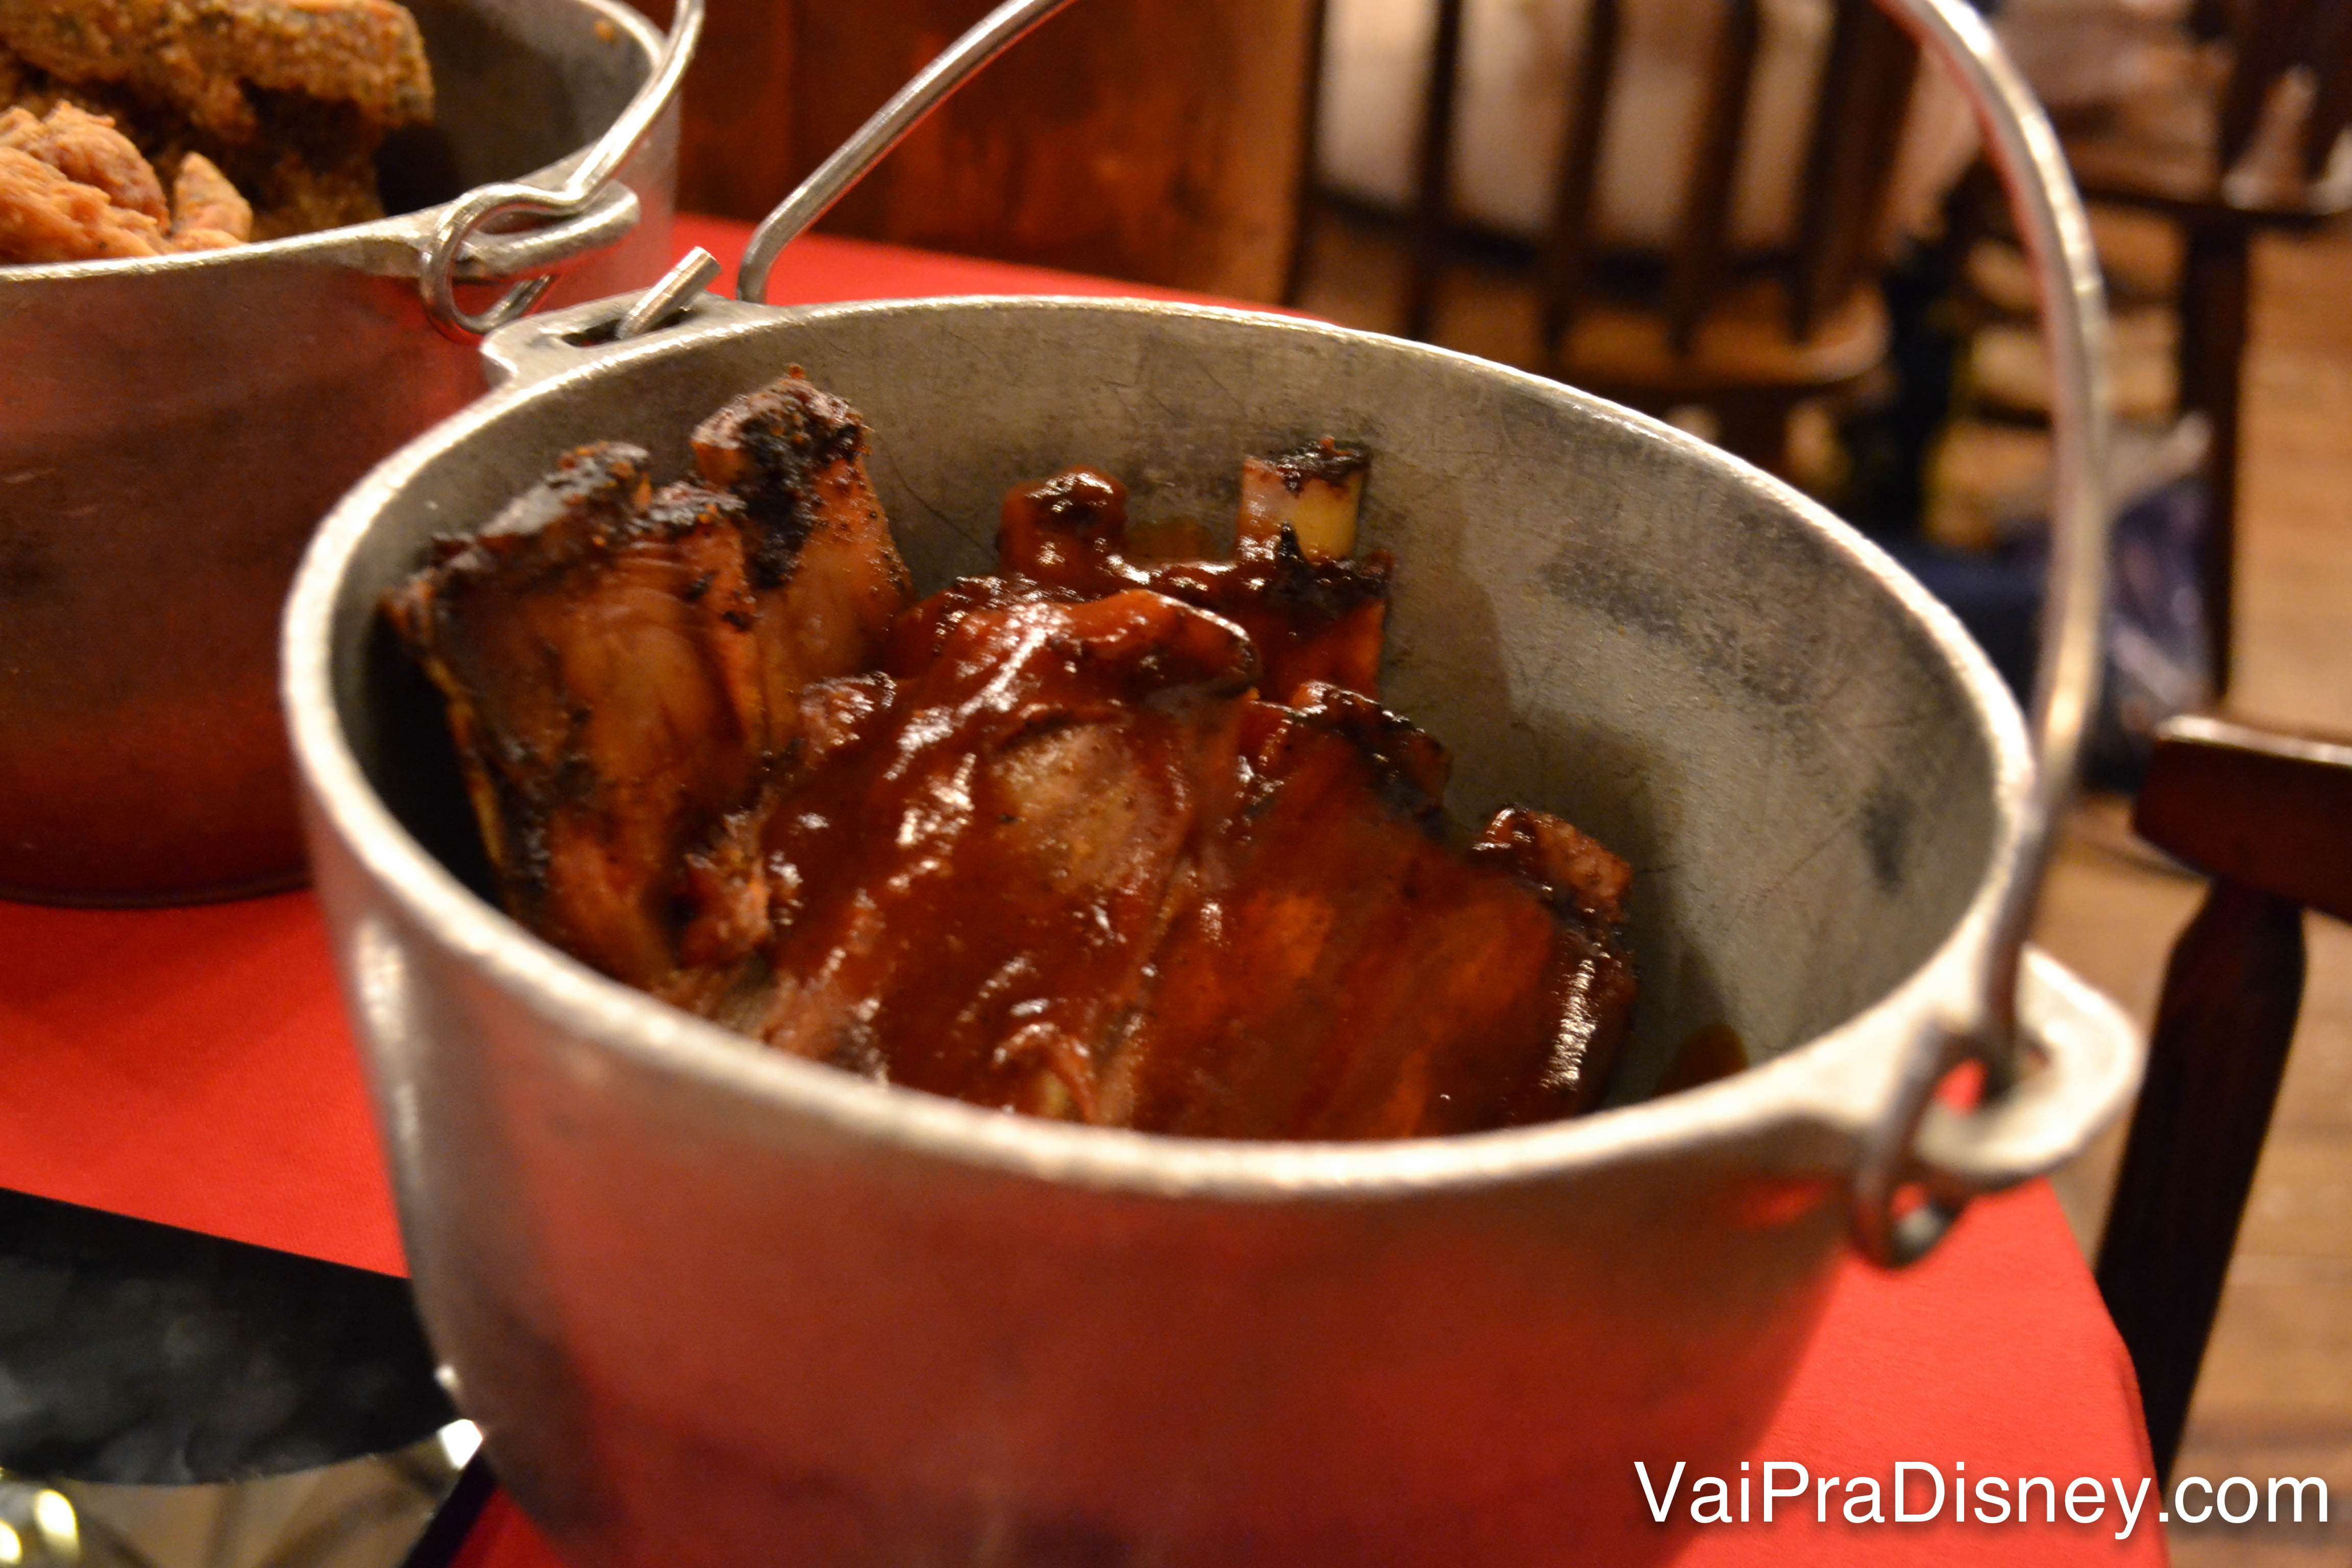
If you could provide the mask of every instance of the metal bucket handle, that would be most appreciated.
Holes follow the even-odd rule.
[[[2109,419],[2105,293],[2084,211],[2050,121],[1981,16],[1961,0],[1878,0],[1955,78],[1977,118],[2032,264],[2053,381],[2054,479],[2052,549],[2031,721],[2036,764],[1973,973],[1894,1067],[1895,1089],[1885,1111],[1865,1127],[1850,1194],[1853,1234],[1873,1260],[1895,1268],[1922,1258],[1945,1235],[1969,1198],[2047,1172],[2128,1093],[2137,1058],[2055,973],[2025,947],[2056,825],[2072,795],[2082,739],[2100,680],[2109,517],[2106,486]],[[762,306],[776,257],[971,74],[1070,2],[1066,0],[1005,0],[909,82],[759,226],[739,273],[740,300]],[[685,310],[719,268],[707,252],[696,250],[633,304],[613,335],[619,340],[654,330]],[[1970,1060],[1983,1065],[1986,1091],[1977,1110],[1958,1112],[1937,1104],[1936,1092],[1953,1069]],[[2041,1026],[2021,1045],[2018,1022],[2021,980],[2031,964]],[[493,374],[516,373],[512,345],[491,345]],[[2021,1057],[2039,1058],[2039,1071],[2021,1077]]]
[[[2018,993],[2029,934],[2057,826],[2073,795],[2084,731],[2098,694],[2110,529],[2107,323],[2102,280],[2084,209],[2050,120],[1980,15],[1960,0],[1878,0],[1950,72],[1973,110],[2033,269],[2053,384],[2054,467],[2051,546],[2031,721],[2036,766],[1971,995],[1957,998],[1941,1025],[1913,1044],[1892,1104],[1867,1142],[1851,1191],[1854,1238],[1872,1259],[1893,1268],[1922,1258],[1949,1228],[1969,1198],[2045,1172],[2078,1141],[2083,1106],[2114,1103],[2117,1078],[2136,1068],[2086,1034],[2053,1029],[2032,1043],[2044,1063],[2031,1080],[2019,1082]],[[1937,1104],[1936,1091],[1954,1068],[1969,1059],[1981,1063],[1987,1077],[1980,1108],[1961,1113]]]
[[[499,182],[478,187],[448,207],[421,248],[418,289],[436,325],[456,338],[479,337],[528,313],[554,282],[552,274],[524,278],[482,312],[467,311],[455,297],[458,273],[511,277],[617,237],[635,223],[636,208],[632,192],[611,193],[609,184],[675,98],[703,28],[705,0],[677,0],[672,25],[655,68],[625,110],[558,188],[552,189],[519,182]],[[554,225],[520,234],[482,234],[489,223],[524,216],[558,220]]]

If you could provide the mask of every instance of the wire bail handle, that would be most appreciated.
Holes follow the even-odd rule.
[[[1961,0],[1877,0],[1950,73],[1973,110],[2032,267],[2053,384],[2053,477],[2051,552],[2039,631],[2041,655],[2029,717],[2036,767],[1982,955],[1975,993],[1909,1048],[1891,1110],[1878,1125],[1855,1175],[1851,1209],[1856,1242],[1877,1263],[1900,1267],[1927,1254],[1983,1184],[1958,1172],[1924,1169],[1915,1149],[1937,1087],[1951,1068],[1970,1058],[1986,1066],[1988,1099],[2007,1091],[2018,1068],[2017,995],[2025,947],[2058,823],[2073,795],[2084,734],[2099,690],[2111,514],[2109,495],[2110,399],[2105,292],[2086,214],[2051,121],[1982,16]],[[1898,1215],[1898,1194],[1914,1183],[1924,1190],[1921,1203]]]
[[[552,274],[525,278],[481,312],[466,310],[455,295],[460,260],[474,258],[476,236],[492,223],[521,216],[557,220],[580,217],[604,195],[617,172],[644,142],[654,124],[672,103],[702,32],[706,0],[677,0],[672,26],[654,69],[625,109],[561,184],[552,190],[521,182],[499,182],[478,187],[450,205],[421,248],[418,289],[436,325],[456,336],[483,336],[530,311],[556,279]]]
[[[1868,1132],[1849,1194],[1853,1233],[1864,1254],[1890,1268],[1923,1258],[1986,1183],[1959,1171],[1926,1170],[1915,1149],[1937,1088],[1951,1068],[1970,1058],[1985,1064],[1990,1096],[2005,1092],[2018,1070],[2017,998],[2025,946],[2057,822],[2072,796],[2084,734],[2099,687],[2110,515],[2107,492],[2110,414],[2104,289],[2084,206],[2048,117],[1982,17],[1962,0],[1876,0],[1952,75],[1974,113],[2032,264],[2053,384],[2054,474],[2051,560],[2040,628],[2042,654],[2029,717],[2036,767],[1969,995],[1950,998],[1945,1016],[1906,1046],[1889,1110]],[[739,299],[763,305],[776,258],[955,89],[1071,0],[1004,0],[907,84],[769,215],[753,234],[740,270]],[[633,338],[684,313],[719,269],[715,258],[697,248],[636,300],[614,333]],[[553,211],[554,199],[528,186],[487,187],[452,211],[443,233],[457,237],[502,211]],[[700,0],[683,0],[660,81],[677,74],[699,24]],[[619,163],[618,127],[565,190],[590,190]],[[524,282],[483,317],[457,319],[497,324],[526,310],[547,281]],[[631,110],[640,137],[661,96],[651,89]],[[446,299],[446,256],[428,279],[428,300]],[[1898,1215],[1898,1194],[1916,1184],[1925,1199]]]

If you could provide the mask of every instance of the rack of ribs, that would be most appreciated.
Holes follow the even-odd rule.
[[[635,447],[584,447],[474,536],[449,542],[386,610],[442,693],[501,894],[521,923],[606,973],[781,1049],[877,1079],[1037,1116],[1185,1135],[1322,1140],[1425,1136],[1553,1120],[1594,1104],[1628,1027],[1635,980],[1620,932],[1631,876],[1623,862],[1556,816],[1512,807],[1465,837],[1444,816],[1445,749],[1376,700],[1380,645],[1394,562],[1352,554],[1364,458],[1329,441],[1247,464],[1232,558],[1161,560],[1130,539],[1123,489],[1096,471],[1073,468],[1005,499],[996,574],[962,579],[916,603],[864,469],[856,416],[796,375],[733,402],[696,431],[697,479],[655,491]]]

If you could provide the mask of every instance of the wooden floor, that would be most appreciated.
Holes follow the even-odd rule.
[[[2312,916],[2308,989],[2294,1054],[2177,1475],[2325,1478],[2330,1489],[2329,1524],[2171,1527],[2175,1562],[2184,1568],[2340,1568],[2352,1563],[2352,929]],[[2352,238],[2263,242],[2257,255],[2241,526],[2238,672],[2230,708],[2246,716],[2352,733]],[[2120,799],[2086,801],[2071,824],[2047,892],[2037,939],[2147,1023],[2152,1014],[2166,953],[2201,895],[2201,887],[2134,843]],[[1318,226],[1302,306],[1344,323],[1393,331],[1402,300],[1402,258],[1360,224],[1328,216]],[[1532,369],[1537,313],[1531,290],[1496,269],[1468,268],[1451,278],[1437,311],[1438,342]],[[2087,1248],[2100,1222],[2121,1131],[2059,1177],[2060,1196]]]

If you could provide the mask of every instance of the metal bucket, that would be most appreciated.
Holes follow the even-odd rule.
[[[575,216],[531,233],[445,237],[456,203],[304,237],[163,259],[0,268],[0,896],[79,902],[137,902],[229,895],[298,880],[302,852],[282,724],[276,709],[274,628],[301,548],[326,509],[377,460],[479,395],[479,361],[461,321],[430,305],[419,277],[453,265],[465,278],[557,277],[554,298],[580,301],[652,281],[669,257],[676,163],[675,81],[659,32],[612,0],[415,0],[439,89],[437,124],[394,139],[381,159],[388,198],[434,200],[516,174],[551,190],[593,174]],[[681,25],[670,58],[682,69],[691,29]]]
[[[288,606],[284,684],[318,877],[372,1072],[422,1314],[502,1479],[581,1564],[1556,1564],[1661,1561],[1682,1543],[1642,1507],[1632,1462],[1726,1472],[1770,1415],[1850,1240],[1889,1265],[1925,1252],[1967,1198],[2047,1169],[2077,1149],[2130,1095],[2139,1050],[2116,1009],[2021,943],[2086,697],[2098,603],[2096,291],[2080,215],[2033,110],[1974,15],[1944,0],[1905,0],[1924,37],[1966,66],[2052,285],[2064,446],[2053,665],[2032,745],[2013,702],[1953,619],[1869,543],[1789,488],[1664,426],[1555,384],[1441,350],[1290,320],[1158,305],[1010,299],[784,310],[703,300],[675,328],[583,350],[631,301],[608,301],[493,336],[499,391],[378,468],[321,527]],[[1614,1107],[1577,1121],[1459,1138],[1357,1145],[1244,1144],[1154,1137],[1010,1118],[774,1054],[613,983],[527,935],[453,875],[465,805],[425,764],[436,715],[404,709],[374,608],[438,532],[481,520],[583,439],[636,440],[675,471],[696,418],[794,362],[860,408],[876,431],[872,472],[919,584],[987,566],[994,505],[1008,484],[1080,460],[1125,475],[1143,512],[1228,511],[1238,455],[1337,429],[1377,450],[1363,532],[1398,554],[1387,699],[1454,746],[1458,811],[1515,799],[1563,812],[1632,858],[1643,1005]],[[1761,1065],[1696,1091],[1642,1100],[1685,1030],[1720,1022],[1740,1032]],[[1935,1084],[1967,1057],[1986,1061],[1992,1090],[1973,1110],[1933,1105]]]

